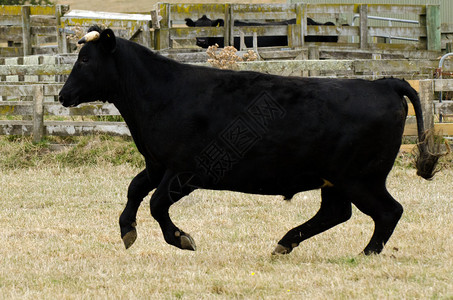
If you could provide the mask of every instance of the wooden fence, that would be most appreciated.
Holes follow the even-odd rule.
[[[439,6],[427,5],[386,5],[370,4],[366,5],[332,4],[263,4],[259,5],[243,4],[175,4],[159,3],[159,11],[131,14],[105,13],[73,10],[69,12],[69,6],[62,5],[52,6],[0,6],[0,57],[55,53],[69,53],[75,51],[77,39],[71,36],[85,32],[88,27],[94,24],[102,24],[113,28],[117,35],[134,41],[157,50],[171,48],[180,45],[195,45],[195,37],[224,37],[226,44],[231,44],[234,38],[242,34],[251,36],[255,32],[259,35],[288,35],[289,47],[294,48],[314,44],[327,48],[355,51],[359,49],[377,52],[390,51],[413,52],[432,52],[437,53],[442,49],[451,47],[451,39],[453,28],[451,24],[439,24]],[[414,20],[419,20],[419,25],[377,26],[368,21],[368,17],[404,13],[411,13]],[[184,18],[189,17],[195,19],[205,14],[212,18],[221,18],[225,20],[225,27],[208,27],[188,28],[184,26]],[[265,21],[288,19],[295,18],[298,23],[286,26],[236,27],[233,20]],[[303,37],[308,35],[313,36],[339,36],[339,43],[306,43]],[[414,37],[418,41],[401,44],[386,44],[384,37]],[[334,21],[337,26],[306,26],[307,17],[321,22]],[[349,21],[357,15],[360,21],[353,26],[342,26],[345,21]]]
[[[36,54],[62,54],[76,51],[77,36],[88,29],[92,25],[97,24],[112,27],[118,36],[136,41],[151,48],[151,37],[150,26],[151,18],[150,13],[142,14],[101,13],[95,12],[74,10],[70,11],[68,5],[44,6],[18,5],[8,6],[0,5],[0,57],[11,57]]]
[[[35,141],[41,140],[42,136],[51,135],[63,136],[68,135],[81,135],[97,133],[102,133],[126,136],[130,134],[125,123],[118,121],[96,121],[96,119],[120,115],[114,106],[110,104],[98,103],[83,104],[75,108],[65,108],[57,102],[57,96],[63,84],[53,82],[43,83],[43,81],[29,82],[36,76],[52,76],[56,80],[68,74],[73,67],[67,61],[74,60],[75,56],[69,56],[57,59],[64,64],[18,65],[0,65],[0,77],[7,80],[0,82],[0,95],[2,99],[0,103],[0,135],[33,135]],[[453,101],[449,100],[440,103],[434,94],[440,91],[453,92],[453,79],[429,79],[411,82],[418,89],[422,100],[426,124],[437,129],[442,129],[444,135],[453,136],[453,123],[436,123],[437,114],[448,115],[453,115]],[[321,66],[322,61],[318,61],[310,68],[317,69],[339,68],[344,69],[354,68],[359,71],[364,71],[364,62],[360,62],[352,61],[324,61],[325,65]],[[239,69],[255,69],[260,65],[259,70],[270,73],[278,73],[278,69],[269,66],[269,62],[239,63]],[[409,117],[405,130],[405,135],[416,135],[416,129],[414,118]],[[287,61],[288,68],[299,69],[300,66],[291,66],[291,61]],[[399,61],[387,61],[387,65],[397,65]],[[316,61],[298,61],[307,65]],[[366,72],[375,67],[371,62]],[[399,68],[407,68],[407,65],[403,65]],[[451,68],[446,64],[445,69]],[[412,68],[417,69],[417,65]]]
[[[0,94],[12,97],[17,97],[16,101],[0,101],[0,123],[0,135],[33,135],[34,142],[39,142],[43,136],[74,136],[101,133],[124,136],[129,136],[130,132],[124,122],[102,121],[93,121],[90,116],[102,117],[109,116],[119,116],[119,112],[112,104],[98,103],[83,104],[75,108],[66,108],[57,102],[47,102],[43,100],[47,97],[56,98],[63,85],[64,84],[13,84],[3,85],[0,85]],[[20,101],[21,98],[31,99],[27,101]]]
[[[172,48],[173,42],[200,37],[223,37],[226,45],[234,45],[234,37],[239,37],[241,33],[247,36],[252,36],[254,32],[261,36],[269,36],[284,35],[288,36],[289,48],[300,47],[305,44],[304,36],[340,36],[340,43],[335,46],[365,49],[377,49],[388,48],[392,49],[441,51],[441,30],[439,6],[433,5],[399,5],[377,4],[263,4],[178,4],[160,3],[158,13],[154,14],[153,24],[156,29],[154,48],[158,49]],[[368,15],[379,16],[384,16],[389,14],[413,14],[413,19],[419,21],[419,25],[383,26],[369,26]],[[197,18],[204,15],[212,19],[222,18],[226,24],[222,27],[199,27],[185,28],[173,26],[182,23],[185,18]],[[296,24],[275,26],[256,26],[238,27],[234,25],[234,20],[244,20],[262,22],[273,20],[287,20],[296,18]],[[415,38],[416,42],[408,44],[382,44],[382,39],[374,39],[370,37],[390,37]],[[338,25],[334,26],[306,25],[308,17],[317,20],[328,20],[333,21]],[[357,15],[360,23],[353,26],[343,26],[342,20],[353,19]],[[158,15],[162,18],[160,21],[156,20]]]
[[[61,35],[58,34],[58,26],[61,16],[69,10],[69,6],[60,5],[54,6],[6,6],[0,5],[0,57],[11,56],[18,56],[36,54],[46,54],[57,53],[58,45],[62,45]]]

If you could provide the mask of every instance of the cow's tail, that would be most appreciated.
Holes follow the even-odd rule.
[[[417,93],[410,85],[407,81],[403,80],[393,79],[392,82],[393,87],[400,97],[407,96],[414,107],[416,118],[418,137],[418,143],[415,152],[415,163],[417,171],[417,174],[423,178],[428,180],[432,178],[438,170],[436,168],[439,158],[445,155],[445,152],[441,152],[441,148],[443,139],[435,134],[434,129],[425,130],[421,102]]]

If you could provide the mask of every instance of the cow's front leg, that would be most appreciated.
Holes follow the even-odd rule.
[[[153,195],[151,199],[150,206],[152,216],[158,221],[164,236],[166,242],[181,249],[192,250],[196,250],[196,246],[194,241],[190,235],[184,232],[174,225],[169,215],[169,210],[170,206],[197,188],[193,183],[194,176],[187,173],[177,174],[167,170],[162,181]]]
[[[152,174],[148,174],[148,170],[146,168],[136,176],[131,182],[129,186],[127,195],[128,199],[126,206],[121,215],[119,221],[122,239],[127,250],[133,244],[137,238],[136,223],[136,217],[138,209],[144,197],[148,195],[150,191],[156,188],[162,177],[162,173],[152,171]]]

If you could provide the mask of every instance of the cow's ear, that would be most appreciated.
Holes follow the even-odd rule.
[[[223,27],[224,25],[224,20],[222,19],[216,19],[218,20],[214,20],[212,24],[212,27]]]
[[[100,42],[105,50],[110,53],[112,53],[115,51],[116,47],[116,38],[113,31],[110,29],[106,29],[100,33]]]
[[[186,21],[186,25],[190,27],[195,27],[195,23],[192,19],[188,18],[186,18],[185,21]]]

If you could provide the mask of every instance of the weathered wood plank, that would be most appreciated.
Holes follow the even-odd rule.
[[[248,62],[244,62],[238,63],[239,70],[248,70],[262,72],[279,75],[289,72],[291,74],[298,74],[302,75],[301,72],[308,70],[324,70],[347,71],[353,71],[353,61],[349,60],[343,61],[331,61],[309,60],[302,60],[298,61],[294,60],[286,60],[282,61],[270,61]]]
[[[285,4],[232,4],[233,16],[234,14],[233,20],[262,20],[266,19],[273,20],[280,20],[291,19],[296,17],[296,9],[295,5]]]
[[[308,14],[316,14],[321,13],[328,14],[349,13],[358,13],[358,7],[360,7],[356,4],[307,4],[307,10]]]
[[[421,15],[426,13],[426,6],[424,5],[409,5],[389,4],[369,4],[369,13],[372,14],[383,14],[387,13],[394,14],[403,14],[407,15],[408,14]]]
[[[426,17],[427,37],[427,50],[437,51],[441,51],[441,34],[440,27],[441,23],[440,16],[440,5],[427,5]]]
[[[82,104],[76,107],[70,108],[64,108],[61,104],[57,103],[46,103],[44,107],[44,112],[46,115],[61,116],[119,116],[120,114],[116,107],[112,104],[108,103],[99,103],[90,103]]]
[[[428,129],[433,128],[434,124],[434,107],[433,109],[434,92],[432,82],[431,80],[420,80],[419,83],[420,91],[419,95],[421,106],[423,113],[423,118],[424,122],[425,130]]]
[[[33,128],[32,121],[16,121],[4,120],[0,120],[0,135],[31,135],[33,130]]]
[[[448,115],[453,115],[453,101],[449,100],[445,100],[441,102],[443,103],[435,102],[434,103],[434,112],[435,114]]]
[[[0,27],[0,40],[18,42],[22,42],[22,27],[20,26],[9,26],[7,27]]]
[[[0,16],[5,16],[12,15],[21,16],[21,6],[19,5],[0,5]]]
[[[417,125],[414,123],[406,123],[405,127],[404,128],[403,135],[406,136],[417,136]]]
[[[36,83],[24,82],[13,82],[15,83],[7,82],[0,82],[0,95],[7,96],[33,96],[33,89]],[[44,88],[44,96],[50,96],[57,95],[62,88],[63,84],[56,84],[50,83],[52,84],[43,84]]]
[[[55,6],[51,5],[32,5],[30,11],[31,15],[54,15],[55,13]],[[0,5],[0,16],[10,16],[12,15],[21,16],[22,6],[20,5]]]
[[[421,36],[426,37],[427,33],[426,28],[420,27],[399,27],[401,26],[395,27],[377,27],[369,26],[368,29],[368,33],[370,36],[391,37],[407,37],[416,38]]]
[[[0,47],[0,57],[6,57],[19,56],[23,56],[23,48],[21,47]]]
[[[129,20],[113,19],[91,18],[87,18],[69,17],[65,16],[60,18],[62,23],[66,27],[77,26],[88,27],[94,24],[101,24],[113,28],[128,28],[131,30],[138,30],[142,26],[147,25],[149,21],[137,20]]]
[[[436,61],[420,60],[357,60],[353,62],[354,70],[359,73],[364,72],[368,72],[371,70],[377,70],[389,72],[404,72],[408,73],[415,72],[419,72],[423,69],[436,69]]]
[[[32,6],[30,11],[32,15],[54,15],[55,13],[55,6],[53,5],[34,5]]]
[[[9,16],[11,15],[0,15],[0,26],[21,26],[22,22],[21,16],[17,15]]]
[[[72,69],[73,65],[14,65],[16,66],[8,65],[0,65],[0,76],[3,75],[56,75],[62,74],[64,75],[69,74]]]
[[[0,88],[0,95],[5,96],[11,97],[16,96],[20,97],[23,96],[33,96],[33,91],[34,93],[33,86],[31,85],[1,85]]]
[[[240,26],[242,27],[235,26],[233,32],[234,36],[239,36],[240,32],[244,33],[245,36],[253,36],[253,33],[256,32],[258,36],[283,36],[288,34],[288,26]]]
[[[418,42],[412,42],[409,44],[405,44],[403,43],[399,44],[393,43],[395,44],[381,43],[369,43],[368,45],[368,49],[371,50],[377,50],[381,51],[385,50],[392,51],[408,51],[425,50],[426,48],[426,41],[421,40]]]
[[[151,17],[150,14],[130,14],[126,13],[104,12],[84,10],[72,10],[64,15],[66,18],[95,19],[114,20],[137,21],[151,21]]]
[[[368,6],[365,4],[363,4],[359,6],[360,21],[359,25],[360,23],[359,29],[360,27],[359,37],[360,49],[364,49],[368,48]]]
[[[437,79],[435,80],[434,81],[434,91],[453,91],[453,79]]]
[[[67,108],[58,103],[43,103],[43,115],[50,116],[120,116],[119,112],[113,104],[96,102],[97,103],[88,103],[82,104],[76,107]],[[33,115],[33,101],[0,101],[0,115],[14,116],[21,115]]]
[[[442,135],[447,135],[452,136],[453,134],[453,123],[436,123],[434,127],[436,131],[441,132],[442,132]]]
[[[252,20],[267,20],[265,19],[274,20],[285,20],[295,18],[295,14],[292,12],[251,12],[239,11],[235,11],[234,14],[234,20],[245,20],[243,21]]]
[[[30,18],[31,27],[32,26],[38,26],[36,27],[43,26],[55,26],[56,24],[56,20],[55,16],[44,16],[40,15],[36,16],[31,15]]]
[[[257,13],[261,13],[265,15],[267,13],[291,13],[295,16],[295,6],[290,4],[235,4],[233,5],[234,13],[236,14],[240,13],[239,14],[243,13],[245,15],[249,13],[253,14]]]
[[[60,91],[63,86],[63,85],[61,82],[60,84],[56,83],[57,84],[45,84],[44,87],[44,95],[58,95]]]
[[[358,36],[359,34],[359,27],[353,26],[325,26],[309,25],[311,26],[307,26],[307,35],[322,35],[337,36],[335,35],[342,36]]]
[[[10,116],[31,115],[33,114],[33,105],[32,101],[0,101],[0,115]]]
[[[97,134],[106,134],[122,136],[130,136],[130,132],[126,124],[122,122],[76,122],[54,121],[44,122],[43,134],[51,136],[74,136]],[[0,135],[31,135],[33,131],[32,121],[10,121],[0,120]]]
[[[41,85],[36,85],[34,86],[33,109],[33,142],[36,143],[40,142],[42,139],[44,130],[43,129],[44,116],[43,109],[44,98],[43,91],[44,93],[43,86]]]
[[[171,28],[170,31],[170,37],[173,39],[190,39],[198,37],[223,37],[224,33],[224,29],[220,27],[189,27],[187,28]]]
[[[30,10],[30,6],[22,6],[22,11],[21,9],[22,15],[22,23],[23,43],[23,47],[24,55],[31,55],[32,53],[32,46],[31,33],[30,14],[31,14]]]
[[[182,3],[178,4],[170,4],[170,14],[174,20],[183,20],[186,18],[198,18],[203,15],[207,15],[210,19],[222,18],[222,20],[225,16],[225,12],[227,5],[225,4],[187,4]]]
[[[44,123],[44,135],[68,136],[72,136],[74,135],[78,136],[82,135],[101,134],[106,134],[122,136],[130,136],[130,132],[127,126],[124,122],[76,122],[54,121],[49,121]]]

